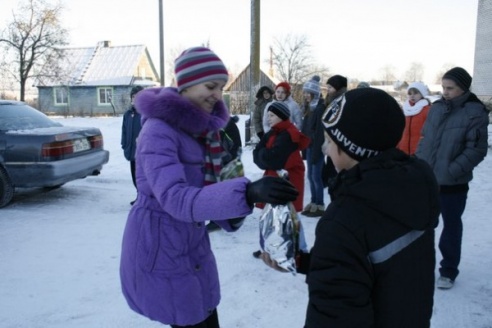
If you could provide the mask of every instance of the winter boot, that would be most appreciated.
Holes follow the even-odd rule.
[[[454,281],[449,278],[440,276],[442,277],[439,277],[436,283],[437,288],[440,289],[451,289],[454,285]]]
[[[305,216],[310,217],[319,217],[323,215],[325,210],[324,205],[313,205],[310,210],[305,215]]]
[[[306,205],[301,213],[303,215],[308,215],[306,214],[310,212],[315,210],[313,209],[317,206],[313,203],[310,203]]]
[[[210,232],[221,230],[221,227],[219,225],[212,221],[210,221],[206,226],[207,231]]]

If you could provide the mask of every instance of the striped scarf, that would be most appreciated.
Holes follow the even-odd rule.
[[[222,167],[222,157],[224,154],[224,150],[221,144],[219,131],[205,131],[196,138],[204,143],[205,147],[205,179],[204,184],[209,185],[215,183],[219,181],[220,172]]]

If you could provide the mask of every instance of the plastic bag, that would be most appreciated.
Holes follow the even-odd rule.
[[[234,159],[226,164],[221,170],[219,176],[219,181],[222,181],[235,178],[244,176],[244,167],[240,158],[240,149],[238,152],[238,156]],[[245,217],[236,218],[228,219],[229,224],[234,231],[238,230],[242,225],[245,219]]]
[[[229,162],[221,169],[219,177],[220,181],[222,181],[239,177],[243,177],[244,175],[244,167],[241,160],[240,159],[240,150],[237,157],[231,161]]]
[[[263,251],[267,252],[272,260],[276,261],[278,265],[295,275],[296,273],[296,257],[299,251],[299,223],[295,209],[291,202],[286,205],[276,205],[266,204],[260,219],[260,245]]]

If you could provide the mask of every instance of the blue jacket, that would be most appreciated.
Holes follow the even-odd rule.
[[[142,117],[142,126],[137,147],[138,164],[136,174],[138,190],[137,200],[130,212],[123,238],[120,272],[123,293],[130,307],[135,311],[153,320],[181,326],[194,325],[206,319],[220,302],[220,288],[216,263],[204,221],[212,220],[228,231],[233,230],[226,219],[248,216],[253,211],[246,199],[247,178],[238,178],[204,186],[205,146],[194,136],[206,130],[217,130],[225,126],[229,117],[228,111],[223,102],[217,103],[212,114],[205,112],[180,95],[175,88],[151,88],[140,92],[135,100]]]
[[[123,116],[122,128],[121,141],[121,146],[124,151],[124,157],[129,161],[135,161],[136,144],[136,140],[140,132],[141,128],[141,116],[136,110],[133,106],[125,112]]]

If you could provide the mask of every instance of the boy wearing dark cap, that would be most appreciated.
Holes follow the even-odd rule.
[[[422,130],[422,137],[417,148],[416,155],[426,161],[433,169],[440,187],[440,202],[443,227],[439,242],[439,248],[443,257],[440,263],[440,276],[436,284],[439,289],[451,289],[459,272],[458,267],[461,255],[461,245],[463,228],[462,215],[465,209],[469,183],[473,177],[473,169],[486,157],[488,146],[488,114],[484,105],[470,89],[472,78],[467,71],[460,67],[455,67],[445,73],[442,79],[442,85],[443,91],[442,98],[433,103],[427,117]]]
[[[329,107],[332,102],[338,101],[347,90],[347,78],[341,75],[332,75],[327,81],[327,95],[325,99],[325,107]],[[331,179],[336,176],[336,171],[333,165],[331,158],[327,156],[324,165],[322,174],[322,178],[326,187]]]
[[[285,82],[281,82],[275,86],[274,96],[274,100],[278,102],[282,102],[289,109],[290,113],[290,120],[300,131],[302,126],[302,112],[298,104],[293,100],[291,92],[291,87],[289,83],[284,81]],[[266,105],[262,121],[264,134],[270,130],[271,126],[268,122],[268,107],[273,103],[271,102]]]
[[[283,102],[273,101],[267,109],[268,121],[272,129],[264,135],[253,151],[253,159],[255,164],[261,169],[265,170],[264,176],[278,176],[277,171],[282,170],[286,170],[288,174],[289,180],[296,188],[300,194],[293,203],[297,212],[302,211],[304,194],[304,187],[305,167],[301,155],[301,151],[307,148],[311,140],[298,130],[296,126],[290,120],[291,114],[289,109]]]
[[[437,183],[429,165],[422,160],[409,156],[396,148],[404,129],[405,118],[396,100],[381,89],[362,88],[348,91],[328,108],[323,118],[326,139],[323,150],[332,159],[338,174],[328,188],[332,200],[316,228],[316,239],[311,252],[301,257],[299,272],[307,270],[307,282],[309,289],[309,301],[304,328],[325,327],[355,327],[402,328],[429,327],[433,305],[435,258],[434,241],[434,230],[439,216]],[[264,253],[262,257],[270,266],[275,265]]]
[[[301,151],[307,148],[310,142],[309,138],[299,131],[297,127],[290,121],[291,114],[289,109],[284,102],[274,101],[267,108],[268,122],[271,128],[262,138],[253,151],[253,158],[254,162],[260,169],[265,170],[264,176],[278,176],[278,171],[282,170],[286,170],[290,181],[299,193],[296,199],[292,202],[296,212],[301,212],[303,208],[304,193],[305,169],[304,163],[301,156]],[[308,249],[301,222],[299,246],[301,250],[306,252]],[[254,251],[253,256],[257,258],[261,255],[261,251]],[[263,208],[263,204],[257,204],[257,207]]]

